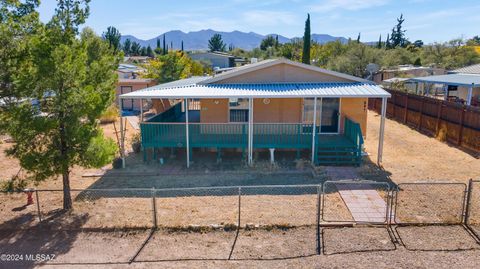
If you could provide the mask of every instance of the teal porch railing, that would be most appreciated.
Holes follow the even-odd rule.
[[[357,165],[361,163],[363,143],[364,143],[360,125],[346,117],[344,124],[344,134],[317,134],[315,141],[316,148],[315,163],[323,165],[336,164],[350,164]],[[254,123],[253,128],[253,148],[301,149],[312,149],[312,125],[296,123],[287,124],[279,123]],[[246,149],[248,145],[248,123],[189,123],[189,148],[237,148]],[[186,136],[186,123],[144,122],[140,124],[142,145],[143,149],[169,147],[183,148],[187,147]]]
[[[343,135],[316,135],[316,146],[315,163],[318,165],[360,165],[362,161],[363,138],[360,125],[348,118],[345,118],[344,125],[344,131]]]
[[[348,118],[345,118],[344,127],[344,135],[359,148],[360,152],[362,150],[364,142],[360,124]]]
[[[201,124],[197,123],[190,123],[189,127],[190,147],[207,147],[230,148],[247,148],[248,144],[248,125],[245,123],[233,123],[217,124],[203,123]]]
[[[148,122],[140,124],[141,134],[141,139],[143,148],[175,147],[186,147],[186,129],[185,124],[177,123],[155,123]]]
[[[273,148],[308,149],[312,147],[312,124],[285,123],[257,123],[253,125],[253,148]]]

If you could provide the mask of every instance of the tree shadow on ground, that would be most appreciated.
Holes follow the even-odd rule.
[[[83,224],[87,221],[86,217],[71,218],[69,222],[69,230],[57,229],[54,227],[37,221],[38,216],[29,212],[24,216],[20,216],[14,219],[9,220],[0,224],[0,249],[3,254],[15,254],[22,255],[22,260],[12,261],[0,261],[0,267],[11,268],[33,268],[41,264],[50,263],[46,260],[42,261],[42,257],[35,256],[38,254],[43,255],[44,259],[56,257],[62,254],[69,252],[78,235]],[[52,221],[57,218],[63,218],[67,213],[63,211],[58,211],[50,217],[48,221]],[[23,227],[29,228],[20,228],[16,225],[21,222]],[[11,227],[17,227],[15,230]]]

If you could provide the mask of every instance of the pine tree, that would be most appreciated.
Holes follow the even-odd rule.
[[[307,18],[307,19],[305,23],[305,28],[303,40],[303,48],[302,59],[302,63],[306,64],[310,64],[310,53],[311,41],[310,22],[310,16],[308,13]]]
[[[167,53],[166,43],[165,34],[163,36],[163,55],[166,55]]]
[[[391,43],[389,34],[387,34],[386,42],[385,45],[386,49],[390,49],[391,47]]]
[[[383,47],[382,42],[382,37],[380,33],[379,39],[377,44],[377,48],[380,49]]]
[[[173,49],[173,41],[171,41],[170,48],[172,51]]]
[[[109,47],[112,48],[113,48],[114,52],[117,52],[120,47],[120,43],[121,35],[120,33],[115,27],[111,26],[109,27],[108,27],[106,32],[103,33],[102,37],[109,42]]]
[[[184,44],[182,39],[181,44],[181,51],[184,51]]]
[[[29,59],[28,64],[17,65],[17,88],[11,97],[18,98],[34,99],[49,94],[48,101],[42,103],[41,109],[47,116],[38,116],[38,109],[28,103],[2,108],[1,123],[7,124],[6,131],[16,142],[8,152],[10,156],[17,158],[22,167],[30,174],[32,180],[40,181],[61,176],[63,185],[63,209],[68,210],[72,209],[72,199],[70,191],[70,170],[77,165],[88,167],[101,167],[111,162],[117,149],[113,140],[105,138],[98,124],[98,118],[112,103],[114,99],[115,85],[117,80],[116,73],[120,57],[109,48],[109,44],[99,37],[91,29],[85,28],[80,34],[78,29],[85,21],[89,14],[88,1],[70,0],[58,0],[56,9],[51,21],[34,34],[35,45],[29,48]]]
[[[275,42],[275,48],[278,49],[279,43],[279,39],[278,35],[276,35]]]
[[[125,54],[126,55],[130,55],[131,51],[131,41],[130,39],[126,39],[123,46],[123,50]]]
[[[146,50],[146,56],[153,58],[154,57],[154,53],[150,45],[149,44]]]
[[[403,13],[397,20],[397,24],[392,30],[391,37],[391,47],[395,48],[396,47],[405,47],[407,43],[407,39],[405,37],[405,30],[402,30],[402,25],[405,20],[403,17]]]
[[[361,34],[359,31],[359,34],[358,34],[356,42],[359,43],[360,43]]]
[[[158,37],[156,40],[156,48],[160,48],[160,40]]]
[[[226,47],[226,44],[223,42],[222,37],[220,34],[214,34],[210,40],[208,41],[208,45],[209,49],[211,52],[218,51],[225,51]]]

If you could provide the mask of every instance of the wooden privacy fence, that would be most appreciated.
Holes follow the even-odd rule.
[[[439,138],[450,143],[474,152],[480,155],[480,108],[470,106],[466,106],[455,103],[398,91],[394,90],[388,90],[392,96],[388,101],[387,110],[387,116],[411,127],[427,135]],[[373,110],[380,113],[381,105],[381,99],[369,99],[369,109]]]

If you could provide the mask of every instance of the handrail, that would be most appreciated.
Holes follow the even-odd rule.
[[[345,117],[344,128],[344,133],[347,138],[348,138],[358,146],[361,147],[364,143],[364,141],[361,129],[360,124],[354,121],[347,117]]]

